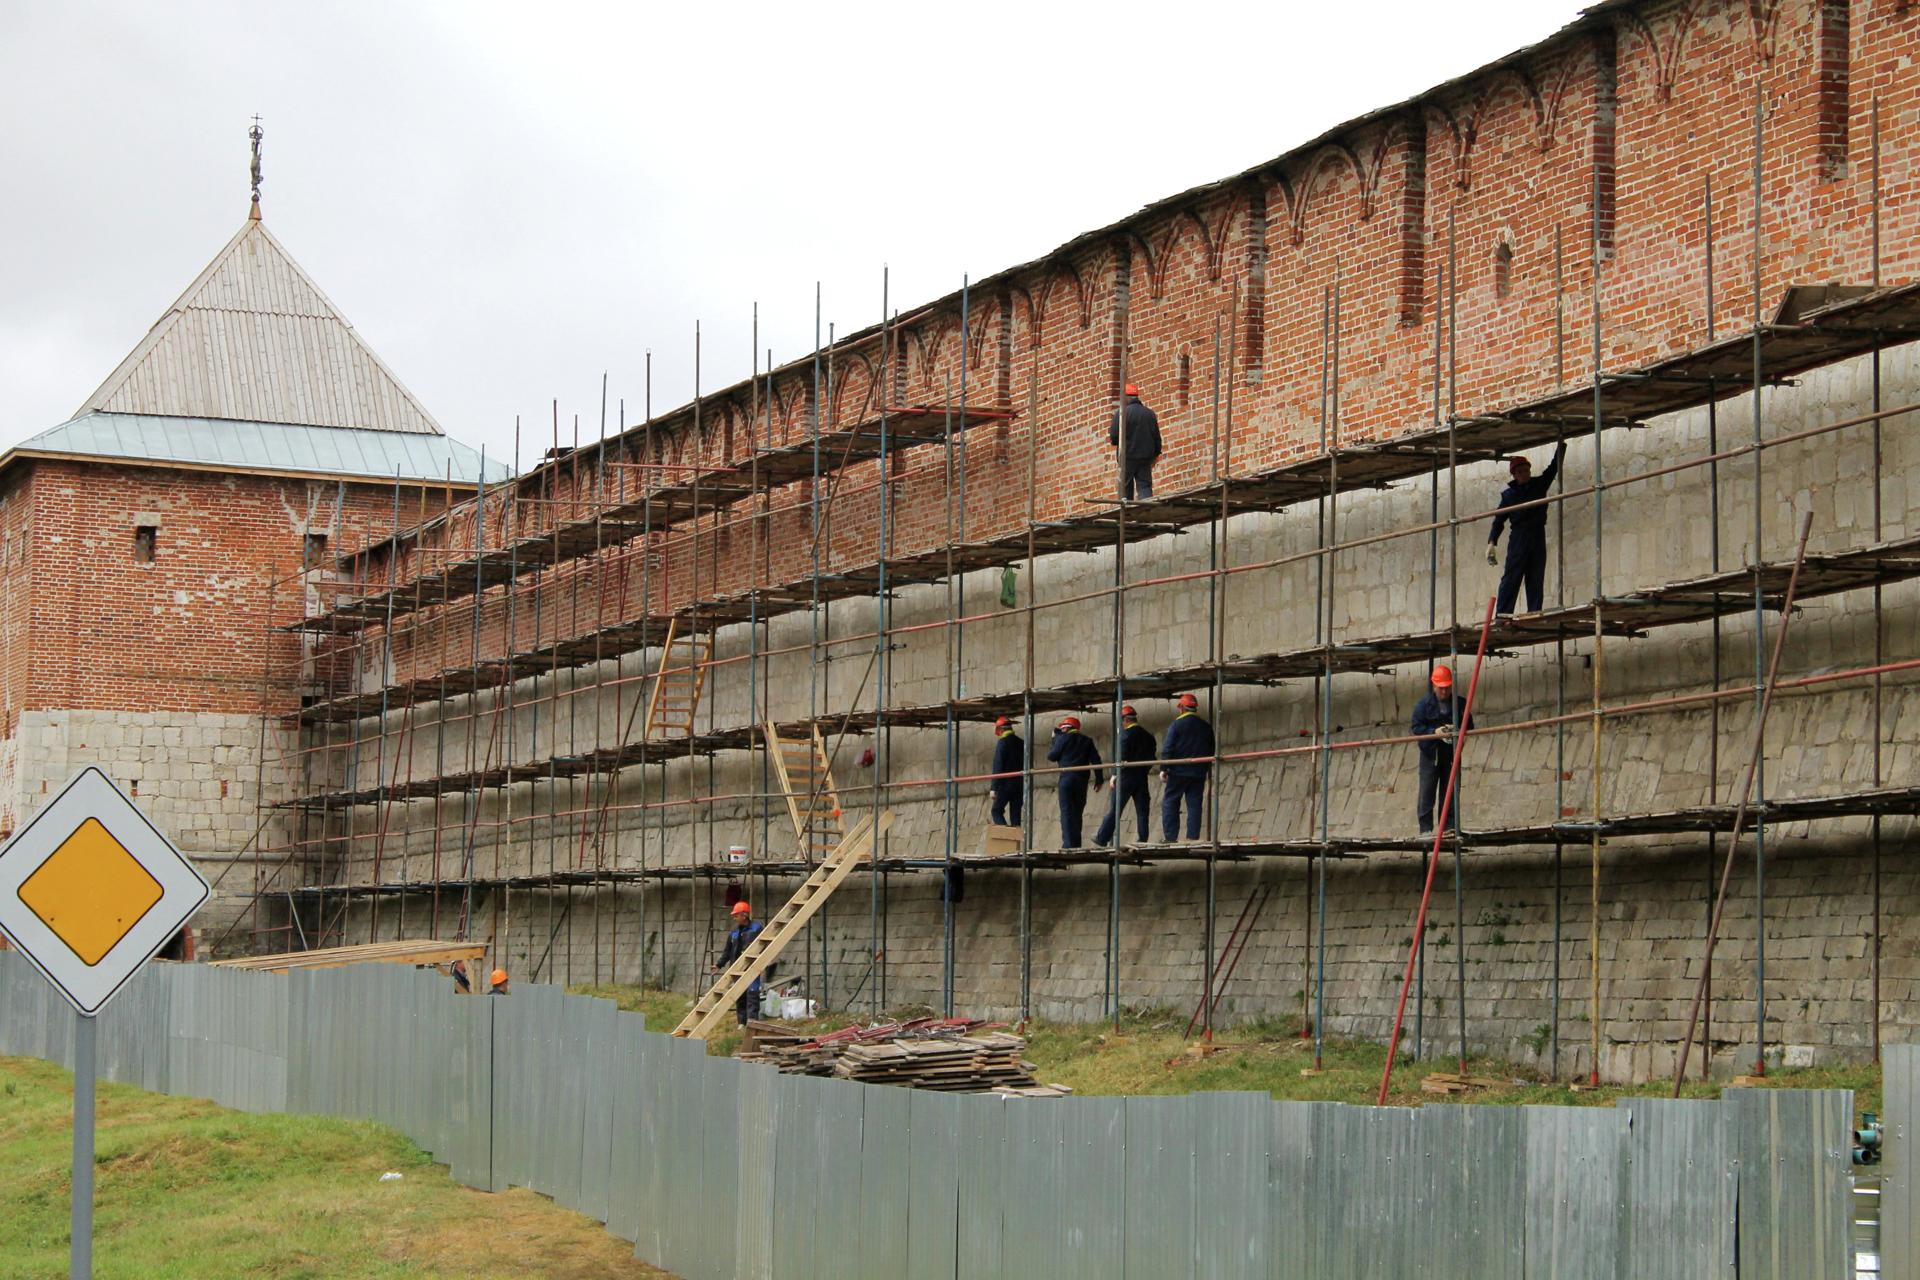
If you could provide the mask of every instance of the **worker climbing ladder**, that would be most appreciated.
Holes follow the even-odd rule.
[[[642,739],[651,742],[692,736],[696,712],[703,692],[713,643],[711,633],[683,632],[681,618],[671,619],[661,651],[660,663],[648,701]]]
[[[821,862],[841,841],[845,833],[839,796],[831,771],[831,760],[817,726],[804,738],[783,738],[773,723],[763,724],[764,741],[787,802],[803,858],[812,863]]]
[[[704,1039],[755,981],[759,979],[783,951],[800,934],[830,896],[860,864],[869,859],[876,840],[892,825],[893,813],[885,810],[876,823],[870,815],[859,818],[783,907],[674,1028],[672,1036]]]

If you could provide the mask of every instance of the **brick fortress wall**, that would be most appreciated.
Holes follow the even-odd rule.
[[[1705,340],[1706,197],[1712,185],[1717,333],[1751,324],[1754,86],[1766,105],[1758,298],[1768,311],[1790,284],[1868,279],[1869,109],[1880,98],[1883,278],[1912,280],[1920,253],[1920,78],[1911,74],[1920,14],[1891,0],[1849,3],[1617,5],[1543,46],[1215,187],[1184,195],[971,291],[964,345],[969,403],[1006,405],[1017,416],[964,437],[962,497],[936,448],[898,454],[887,484],[896,551],[1010,532],[1037,518],[1074,515],[1111,483],[1102,420],[1124,370],[1160,413],[1169,449],[1155,477],[1162,491],[1317,453],[1325,440],[1385,439],[1432,423],[1438,397],[1466,416],[1588,377],[1596,244],[1603,362],[1618,370]],[[714,520],[562,570],[480,611],[480,648],[491,655],[689,597],[802,578],[811,569],[810,491],[804,482]],[[1768,971],[1772,1038],[1809,1054],[1859,1052],[1873,1022],[1864,1002],[1866,864],[1856,823],[1777,833]],[[1681,1015],[1706,908],[1706,838],[1610,844],[1604,874],[1601,939],[1609,1074],[1645,1072]],[[692,987],[720,927],[715,892],[680,885],[638,893],[513,894],[478,906],[510,964],[580,978],[651,972]],[[457,768],[587,750],[622,735],[652,656],[518,686],[511,718],[484,696],[417,713],[404,741],[388,726],[386,776]],[[419,879],[452,840],[482,876],[592,863],[573,815],[610,800],[599,780],[494,791],[435,830],[431,804],[358,815],[355,839],[329,841],[349,882],[372,877],[376,829],[384,878]],[[1475,856],[1466,882],[1470,1039],[1514,1052],[1545,1026],[1554,898],[1551,851]],[[1734,566],[1761,558],[1789,557],[1799,512],[1814,511],[1816,551],[1873,539],[1867,437],[1857,432],[1769,452],[1761,478],[1730,464],[1717,476],[1719,565]],[[1574,602],[1707,572],[1715,523],[1704,470],[1609,494],[1602,578],[1594,580],[1592,501],[1565,503],[1547,597]],[[622,775],[602,855],[623,866],[704,860],[733,842],[786,854],[793,835],[760,813],[758,762],[738,752],[665,769],[668,799],[723,798],[659,810],[660,770]],[[1022,687],[1024,618],[997,612],[998,573],[975,573],[952,602],[945,587],[908,589],[892,606],[895,628],[922,624],[892,656],[891,705]],[[1340,555],[1331,627],[1336,638],[1379,637],[1477,613],[1492,583],[1476,524],[1459,537],[1407,538]],[[836,660],[815,675],[804,614],[776,619],[758,644],[779,651],[751,680],[744,661],[714,668],[701,727],[870,706],[871,601],[837,603],[818,619]],[[1329,1029],[1379,1035],[1417,883],[1418,859],[1386,858],[1329,869]],[[1603,810],[1633,813],[1730,794],[1751,709],[1625,720],[1603,740]],[[621,444],[634,461],[742,461],[752,444],[805,439],[814,413],[810,366],[714,396]],[[888,361],[870,336],[836,349],[823,423],[861,421],[877,404],[957,399],[963,346],[957,298],[909,318]],[[1490,738],[1465,793],[1470,826],[1534,822],[1591,811],[1591,740],[1547,731]],[[1191,1002],[1201,969],[1197,873],[1126,870],[1120,994],[1127,1003]],[[1866,693],[1844,686],[1787,698],[1776,711],[1768,785],[1773,795],[1826,794],[1871,785]],[[1052,872],[1037,881],[1034,997],[1041,1012],[1093,1014],[1103,995],[1106,875]],[[1279,890],[1228,1001],[1242,1013],[1293,1009],[1304,980],[1304,869],[1271,863],[1221,873],[1222,935],[1256,878]],[[1003,1013],[1018,997],[1017,879],[976,874],[958,913],[958,1001]],[[1310,836],[1319,820],[1318,765],[1304,755],[1232,767],[1221,779],[1222,838]],[[1317,579],[1304,561],[1229,578],[1223,653],[1258,653],[1315,642]],[[891,781],[892,851],[939,855],[945,803],[946,748],[938,731],[895,730],[865,782]],[[1395,834],[1411,826],[1411,748],[1340,752],[1330,773],[1333,834]],[[1178,581],[1130,593],[1123,668],[1136,672],[1207,657],[1206,584]],[[1516,721],[1587,703],[1590,642],[1499,659],[1481,693],[1487,719]],[[1661,696],[1711,684],[1713,628],[1700,625],[1606,646],[1606,697]],[[941,906],[933,877],[903,876],[886,893],[889,1000],[933,1000],[938,992]],[[1606,475],[1649,470],[1749,430],[1749,406],[1735,401],[1604,439]],[[1810,602],[1787,649],[1789,674],[1866,663],[1874,650],[1871,592]],[[1039,613],[1035,685],[1108,674],[1114,659],[1105,599]],[[1216,713],[1225,751],[1298,743],[1317,724],[1317,689],[1229,689]],[[1766,393],[1768,436],[1861,412],[1871,395],[1864,361]],[[820,557],[828,569],[874,559],[883,477],[868,463],[836,480]],[[1372,737],[1404,723],[1422,672],[1335,681],[1336,737]],[[1421,523],[1450,497],[1419,483],[1339,501],[1336,536],[1347,542]],[[1226,521],[1219,555],[1242,565],[1311,550],[1320,534],[1314,510]],[[473,645],[474,613],[460,608],[412,621],[393,638],[397,675],[429,673]],[[1903,1035],[1911,885],[1885,876],[1881,1023]],[[841,1000],[867,969],[867,894],[829,910],[829,990]],[[1041,606],[1111,585],[1112,552],[1046,559],[1020,591]],[[1204,528],[1127,549],[1129,581],[1205,570],[1214,550]],[[1897,421],[1886,432],[1880,537],[1901,536],[1920,504],[1904,480],[1910,443]],[[1572,985],[1586,964],[1584,847],[1563,870],[1561,967]],[[1884,692],[1883,776],[1898,780],[1919,732],[1901,680]],[[1720,1001],[1751,1004],[1751,926],[1734,919],[1716,975]],[[1888,659],[1911,656],[1912,590],[1887,589],[1881,644]],[[1583,989],[1562,991],[1563,1068],[1584,1068]],[[1719,628],[1724,680],[1752,669],[1752,627],[1738,618]],[[1461,469],[1459,510],[1491,507],[1504,470],[1482,463]],[[1325,414],[1325,317],[1339,289],[1339,412]],[[405,928],[393,905],[355,909],[347,934]],[[1912,355],[1888,356],[1885,404],[1914,393]],[[962,773],[985,767],[987,730],[968,725],[959,744]],[[1593,442],[1577,439],[1567,461],[1569,488],[1592,479]],[[963,830],[981,820],[980,786],[961,787]],[[1430,970],[1429,998],[1447,1003],[1451,963]],[[956,655],[939,620],[974,615]],[[534,483],[562,498],[575,478],[562,467]],[[1743,1033],[1717,1014],[1727,1063]],[[739,659],[749,638],[735,628],[716,652]],[[1050,844],[1051,798],[1041,795],[1037,828]]]

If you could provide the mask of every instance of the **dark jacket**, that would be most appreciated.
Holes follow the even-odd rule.
[[[1523,482],[1510,482],[1503,490],[1498,504],[1500,512],[1495,515],[1488,543],[1497,543],[1506,524],[1511,522],[1516,539],[1529,534],[1543,536],[1549,510],[1547,506],[1536,506],[1507,515],[1505,509],[1547,497],[1558,474],[1565,452],[1565,443],[1561,442],[1544,472]]]
[[[1120,758],[1122,762],[1150,762],[1156,759],[1157,741],[1152,733],[1136,723],[1123,728],[1120,740]],[[1144,789],[1148,786],[1149,764],[1139,763],[1120,768],[1118,784],[1123,790],[1130,791]]]
[[[995,775],[991,784],[992,793],[1000,798],[1020,795],[1022,787],[1022,775],[1025,769],[1024,742],[1017,733],[1010,732],[997,738],[992,763],[991,772]]]
[[[1109,429],[1110,444],[1119,447],[1123,414],[1126,433],[1126,457],[1135,460],[1156,459],[1162,451],[1162,442],[1156,414],[1136,397],[1129,397],[1122,411],[1117,411]]]
[[[1209,723],[1194,712],[1182,712],[1170,725],[1166,732],[1159,756],[1164,760],[1179,760],[1194,757],[1212,757],[1216,750],[1214,733]],[[1204,779],[1209,775],[1212,765],[1210,761],[1166,765],[1169,777],[1185,779]]]
[[[760,922],[756,921],[729,931],[718,964],[723,971],[741,956],[762,931],[763,927]],[[761,987],[761,981],[756,979],[749,987],[749,991],[758,991]]]
[[[1096,765],[1101,764],[1102,758],[1093,740],[1081,731],[1055,731],[1047,758],[1050,762],[1069,767]],[[1089,781],[1097,781],[1097,775],[1089,772],[1058,773],[1058,787],[1063,790],[1086,787]]]
[[[1427,694],[1416,703],[1411,720],[1411,733],[1418,735],[1429,735],[1450,722],[1457,728],[1462,727],[1463,698],[1457,694],[1445,704],[1430,690]],[[1442,749],[1450,751],[1451,747],[1432,738],[1425,738],[1418,744],[1423,757],[1439,760]]]

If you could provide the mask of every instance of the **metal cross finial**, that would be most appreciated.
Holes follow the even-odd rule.
[[[257,220],[260,216],[260,191],[262,180],[261,144],[264,135],[260,123],[261,117],[256,113],[253,117],[253,125],[248,134],[251,141],[251,217]]]

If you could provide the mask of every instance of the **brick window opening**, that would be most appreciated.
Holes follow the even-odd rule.
[[[153,525],[140,525],[135,527],[134,546],[134,559],[136,563],[149,564],[154,563],[156,552],[158,527]]]
[[[1191,382],[1191,354],[1183,352],[1179,357],[1178,376],[1178,403],[1180,407],[1186,407],[1190,404]]]
[[[303,536],[302,570],[311,570],[321,567],[326,559],[328,543],[328,535],[324,533],[308,533]]]
[[[1504,240],[1495,245],[1493,257],[1493,275],[1496,297],[1503,300],[1510,295],[1512,284],[1512,272],[1513,250],[1511,244]]]

